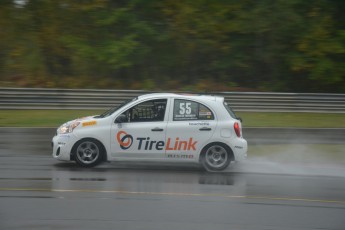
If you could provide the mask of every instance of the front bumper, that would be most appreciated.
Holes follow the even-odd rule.
[[[71,159],[71,151],[73,147],[74,144],[77,140],[76,136],[71,133],[69,134],[59,134],[53,137],[52,142],[53,152],[52,154],[55,159],[63,161],[70,161]]]

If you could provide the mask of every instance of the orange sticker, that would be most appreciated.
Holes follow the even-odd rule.
[[[95,121],[90,121],[88,122],[83,122],[82,125],[83,127],[88,126],[92,126],[97,124],[97,122]]]

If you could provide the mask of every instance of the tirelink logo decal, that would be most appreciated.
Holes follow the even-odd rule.
[[[138,150],[147,151],[155,150],[160,151],[196,151],[198,141],[196,141],[191,137],[188,139],[184,139],[180,140],[179,136],[174,139],[173,139],[169,137],[166,142],[163,140],[151,140],[150,137],[137,137],[136,139],[138,142]],[[121,148],[121,149],[126,150],[130,148],[133,143],[133,136],[129,134],[124,131],[119,131],[117,134],[117,140]]]
[[[133,137],[125,132],[126,131],[119,131],[117,134],[117,140],[120,145],[121,149],[125,150],[130,148],[133,142]]]

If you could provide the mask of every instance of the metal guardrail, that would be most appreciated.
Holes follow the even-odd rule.
[[[0,88],[0,109],[106,109],[118,105],[125,100],[132,98],[136,96],[148,93],[154,93],[151,91],[129,90],[104,90],[82,89],[53,89],[31,88]],[[224,96],[226,101],[237,111],[268,112],[310,112],[345,113],[345,94],[324,94],[302,93],[273,93],[251,92],[215,92],[207,94]]]

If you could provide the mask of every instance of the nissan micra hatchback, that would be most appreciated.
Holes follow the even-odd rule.
[[[68,161],[75,161],[80,165],[86,167],[92,167],[104,161],[134,160],[138,161],[191,162],[199,163],[206,169],[210,171],[219,171],[228,167],[231,161],[239,161],[245,159],[247,155],[247,142],[242,136],[242,129],[241,122],[222,97],[205,95],[188,95],[161,93],[157,93],[139,96],[99,115],[82,118],[67,122],[57,129],[57,132],[52,141],[53,151],[53,157],[59,160]]]

